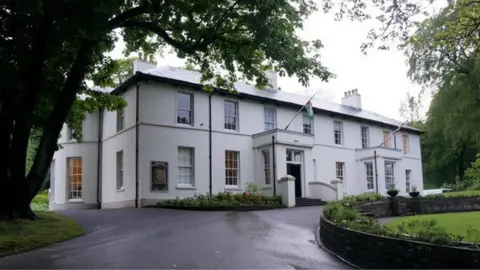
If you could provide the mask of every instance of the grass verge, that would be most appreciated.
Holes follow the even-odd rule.
[[[412,216],[398,218],[386,224],[388,228],[395,230],[403,223],[408,224],[416,221],[421,222],[427,222],[433,219],[437,224],[443,228],[449,233],[463,238],[463,241],[470,242],[480,242],[480,212],[465,212],[461,213],[455,213],[435,214]],[[417,228],[414,226],[407,226],[406,229],[409,234],[415,234]]]
[[[0,221],[0,257],[2,257],[31,250],[70,239],[76,237],[81,236],[83,232],[79,225],[73,220],[67,217],[57,213],[48,211],[48,195],[44,192],[37,195],[32,202],[31,206],[39,218],[35,221],[23,220],[17,220],[10,222]]]

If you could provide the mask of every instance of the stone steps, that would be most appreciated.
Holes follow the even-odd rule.
[[[304,198],[296,198],[295,203],[295,207],[315,206],[322,206],[326,204],[326,202],[320,199]]]

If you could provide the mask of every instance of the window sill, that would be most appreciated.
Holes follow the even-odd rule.
[[[225,186],[224,190],[225,189],[227,191],[242,191],[244,190],[240,187],[236,186]]]
[[[234,130],[230,129],[225,129],[224,127],[223,131],[226,132],[234,133],[238,133],[240,131],[238,129]]]
[[[176,188],[178,190],[196,190],[197,188],[195,186],[187,185],[177,185]]]
[[[69,203],[84,203],[83,199],[70,199],[66,202]]]
[[[274,187],[270,184],[271,185],[266,185],[261,187],[260,189],[263,190],[268,190],[273,188]]]
[[[125,190],[124,186],[123,188],[122,186],[121,188],[116,190],[117,193],[124,192]]]
[[[192,124],[186,124],[180,123],[176,123],[177,126],[184,127],[194,127],[194,125]]]

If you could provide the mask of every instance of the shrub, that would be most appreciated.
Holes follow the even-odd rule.
[[[425,198],[434,198],[457,197],[461,198],[476,197],[480,197],[480,190],[466,190],[468,191],[449,192],[438,194],[433,194],[425,196]]]
[[[41,210],[48,210],[49,200],[49,198],[48,191],[41,191],[35,196],[31,203],[31,206],[34,211]]]
[[[258,194],[262,192],[261,191],[260,186],[256,183],[252,182],[248,182],[250,183],[247,183],[246,187],[246,191],[250,193]]]
[[[385,197],[375,194],[364,194],[356,196],[347,196],[342,200],[329,203],[323,208],[323,216],[338,226],[366,233],[402,239],[414,240],[437,244],[457,244],[464,239],[460,236],[454,235],[449,233],[434,220],[426,221],[421,221],[415,220],[401,224],[394,230],[380,224],[373,217],[364,216],[357,210],[355,206],[362,202],[375,201],[385,199]],[[480,233],[473,229],[467,233],[480,237]]]
[[[207,194],[197,194],[193,197],[183,198],[178,198],[164,201],[159,203],[159,205],[172,206],[216,206],[239,205],[281,205],[281,196],[265,196],[258,193],[258,194],[246,192],[240,193],[221,192],[213,195]]]

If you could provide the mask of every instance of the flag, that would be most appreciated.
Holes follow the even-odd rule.
[[[312,99],[308,100],[304,107],[305,109],[305,113],[311,118],[312,118],[314,113],[313,112],[313,108],[311,100]]]

